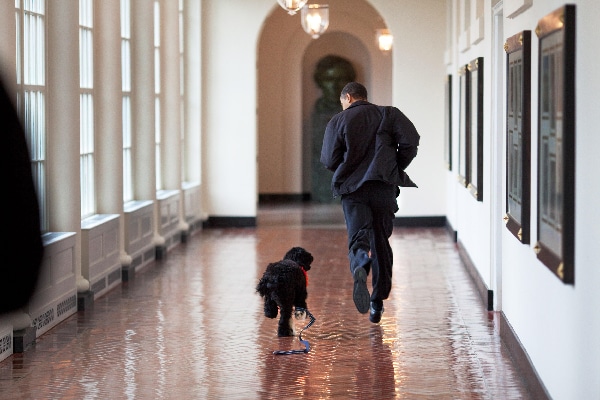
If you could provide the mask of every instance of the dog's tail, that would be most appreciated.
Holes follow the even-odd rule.
[[[269,276],[263,276],[256,287],[256,291],[263,297],[267,295],[272,292],[274,288],[278,286],[278,281],[273,279],[273,277]]]
[[[256,291],[263,297],[267,296],[273,292],[275,288],[279,287],[281,283],[286,281],[280,276],[275,277],[271,276],[263,276],[260,280],[256,287]]]
[[[267,283],[265,278],[261,278],[257,286],[256,287],[256,291],[261,295],[259,296],[264,297],[267,293],[268,284]]]

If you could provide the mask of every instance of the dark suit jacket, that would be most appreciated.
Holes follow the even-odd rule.
[[[381,181],[397,186],[417,187],[405,172],[405,168],[411,163],[417,153],[420,137],[412,122],[396,107],[375,105],[366,101],[356,101],[345,110],[337,114],[331,119],[326,128],[321,155],[321,161],[326,168],[334,172],[332,180],[332,190],[335,197],[354,192],[366,181],[374,180]]]

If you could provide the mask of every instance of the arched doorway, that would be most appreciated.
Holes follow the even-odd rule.
[[[314,103],[322,94],[313,79],[314,68],[319,59],[329,54],[339,55],[349,60],[355,67],[358,81],[363,82],[369,91],[369,98],[373,103],[390,104],[392,96],[392,57],[379,51],[375,43],[375,29],[384,28],[382,16],[366,1],[353,1],[350,6],[346,0],[331,0],[330,5],[330,25],[326,33],[316,40],[312,38],[303,31],[298,16],[290,16],[275,7],[264,23],[258,44],[257,80],[258,184],[259,197],[305,198],[310,195],[311,169],[310,159],[312,142],[308,137],[306,129]]]

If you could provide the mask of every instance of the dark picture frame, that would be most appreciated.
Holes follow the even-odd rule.
[[[506,129],[506,210],[505,220],[507,229],[519,240],[524,244],[530,244],[531,172],[530,166],[531,160],[531,31],[527,30],[514,35],[507,39],[504,47],[507,54],[506,62],[507,80]]]
[[[468,77],[470,94],[469,96],[470,104],[469,108],[468,124],[469,128],[467,136],[468,155],[467,168],[467,187],[477,201],[483,201],[483,86],[484,80],[483,57],[479,57],[468,63]]]
[[[541,18],[535,31],[539,39],[538,103],[538,117],[537,236],[537,242],[534,247],[538,259],[562,281],[569,284],[574,283],[575,213],[575,44],[575,5],[566,5]]]
[[[469,108],[470,102],[469,96],[470,92],[470,86],[468,70],[468,66],[466,65],[458,70],[459,80],[459,114],[458,157],[458,180],[463,186],[467,187],[468,183],[468,179],[469,141],[468,137],[469,127],[469,118],[470,112]]]
[[[452,102],[452,75],[448,74],[446,77],[445,88],[445,127],[444,150],[444,154],[446,166],[448,170],[452,170]]]

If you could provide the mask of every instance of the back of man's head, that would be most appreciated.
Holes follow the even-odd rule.
[[[353,98],[359,100],[367,100],[367,89],[361,84],[357,82],[350,82],[345,85],[341,92],[340,97],[344,97],[347,93]]]

